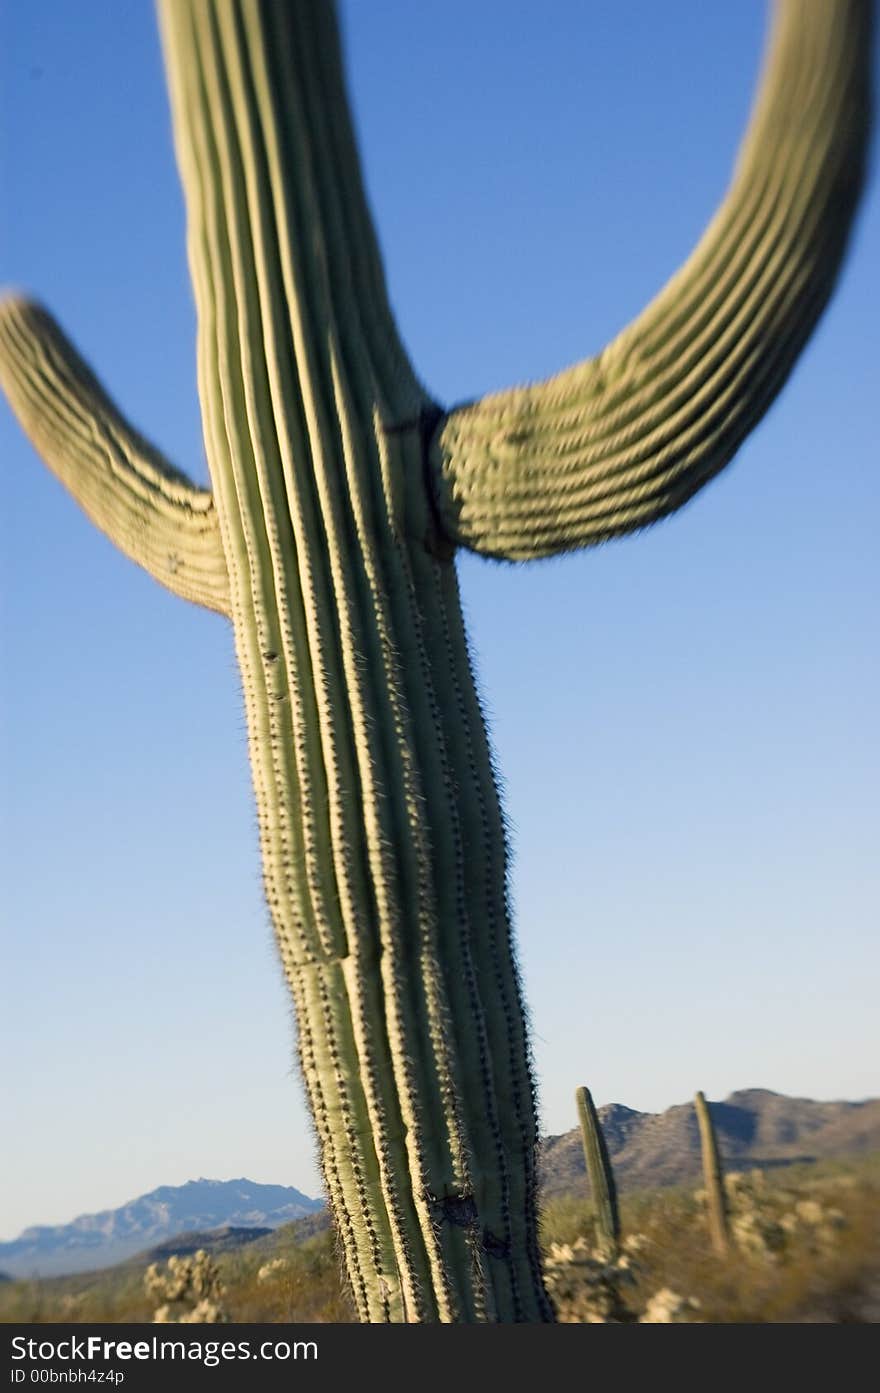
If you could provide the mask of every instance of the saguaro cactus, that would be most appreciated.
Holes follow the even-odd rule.
[[[728,1209],[725,1195],[722,1166],[715,1131],[709,1107],[702,1091],[698,1091],[695,1097],[695,1107],[699,1127],[705,1192],[710,1234],[714,1250],[721,1256],[725,1256],[729,1249]]]
[[[620,1236],[620,1225],[616,1186],[603,1132],[589,1089],[583,1086],[577,1088],[575,1096],[581,1130],[586,1166],[592,1194],[598,1234],[603,1244],[611,1250],[616,1249]]]
[[[536,1235],[536,1110],[507,903],[505,838],[487,740],[469,664],[453,561],[456,546],[512,560],[544,555],[638,529],[675,509],[726,464],[783,383],[833,287],[860,187],[867,123],[868,3],[780,3],[762,87],[729,194],[692,257],[651,306],[600,355],[543,384],[443,412],[419,384],[396,333],[358,165],[330,0],[159,0],[199,322],[198,377],[212,492],[193,487],[126,423],[50,316],[27,299],[7,298],[0,314],[0,371],[10,399],[45,459],[99,527],[173,592],[231,617],[245,698],[265,887],[297,1013],[301,1061],[352,1290],[363,1320],[550,1320]]]

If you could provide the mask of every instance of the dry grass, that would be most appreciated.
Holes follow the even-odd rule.
[[[286,1226],[270,1237],[233,1252],[217,1254],[215,1263],[223,1294],[222,1305],[228,1320],[236,1323],[353,1322],[354,1311],[341,1285],[334,1235],[329,1231],[298,1243],[293,1226]],[[99,1272],[62,1278],[4,1283],[0,1288],[0,1322],[152,1323],[158,1300],[145,1290],[145,1266],[125,1264]],[[261,1280],[257,1273],[270,1262],[281,1257],[286,1265]]]
[[[622,1197],[623,1236],[643,1235],[619,1294],[629,1319],[640,1319],[655,1294],[665,1290],[700,1302],[689,1318],[712,1323],[772,1322],[871,1323],[880,1321],[880,1156],[859,1161],[782,1168],[766,1173],[763,1182],[742,1184],[735,1212],[747,1220],[740,1228],[753,1245],[748,1251],[736,1244],[725,1260],[713,1255],[699,1197],[691,1190],[664,1189]],[[226,1315],[233,1322],[274,1323],[299,1322],[340,1323],[354,1320],[353,1308],[341,1282],[334,1235],[329,1231],[302,1240],[291,1225],[240,1249],[215,1255]],[[0,1284],[0,1322],[152,1322],[156,1302],[144,1289],[144,1266],[126,1264],[96,1274]],[[576,1297],[578,1280],[588,1278],[595,1285],[602,1261],[583,1260],[594,1236],[589,1201],[565,1196],[547,1203],[541,1234],[547,1253],[553,1244],[573,1246],[583,1236],[568,1284],[569,1318],[586,1319]]]
[[[637,1193],[622,1200],[621,1216],[623,1236],[643,1235],[647,1241],[634,1259],[634,1284],[621,1292],[634,1320],[640,1318],[653,1294],[663,1288],[700,1302],[695,1318],[708,1323],[790,1322],[871,1323],[880,1321],[880,1157],[858,1162],[780,1168],[742,1186],[740,1199],[734,1201],[733,1219],[741,1218],[740,1232],[754,1240],[749,1248],[734,1240],[728,1257],[720,1258],[712,1252],[703,1206],[694,1191],[670,1190]],[[581,1235],[593,1241],[592,1212],[589,1203],[568,1197],[548,1205],[541,1233],[546,1244],[571,1244]]]

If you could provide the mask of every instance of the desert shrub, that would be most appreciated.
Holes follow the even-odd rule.
[[[635,1281],[618,1292],[640,1322],[662,1310],[661,1294],[668,1291],[684,1302],[699,1300],[699,1308],[687,1307],[683,1318],[704,1323],[769,1322],[875,1322],[880,1320],[880,1157],[861,1160],[788,1167],[727,1177],[736,1239],[726,1260],[713,1253],[698,1191],[681,1188],[623,1194],[621,1202],[622,1233],[643,1235],[645,1242],[630,1270]],[[568,1197],[546,1203],[541,1234],[547,1256],[553,1259],[553,1244],[574,1246],[580,1236],[591,1250],[594,1246],[588,1200]],[[572,1295],[566,1295],[567,1310],[574,1309]]]
[[[700,1301],[692,1297],[684,1297],[665,1286],[650,1294],[650,1257],[651,1241],[646,1235],[637,1233],[624,1238],[618,1249],[606,1243],[591,1243],[584,1235],[567,1244],[551,1243],[545,1258],[545,1277],[560,1323],[686,1323],[699,1318]]]
[[[558,1320],[563,1323],[631,1323],[635,1318],[634,1311],[627,1303],[628,1290],[637,1284],[632,1259],[627,1252],[616,1252],[606,1245],[595,1245],[582,1235],[570,1244],[551,1244],[545,1259],[545,1281],[555,1307]]]
[[[222,1323],[228,1319],[222,1304],[224,1292],[216,1262],[201,1248],[193,1254],[186,1256],[171,1256],[163,1272],[155,1262],[148,1267],[144,1275],[144,1289],[149,1297],[163,1303],[154,1310],[153,1323]]]

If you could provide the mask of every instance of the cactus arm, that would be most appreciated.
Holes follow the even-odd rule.
[[[93,522],[127,555],[173,593],[228,616],[229,585],[216,512],[210,492],[197,487],[174,468],[126,422],[52,317],[40,306],[22,297],[9,296],[0,303],[0,383],[34,447]]]
[[[723,1178],[722,1165],[715,1131],[709,1107],[701,1090],[695,1096],[695,1107],[700,1133],[701,1151],[710,1234],[714,1249],[719,1256],[725,1256],[729,1250],[729,1233],[728,1210]]]
[[[576,1089],[576,1100],[587,1171],[591,1189],[599,1239],[612,1251],[616,1249],[620,1239],[620,1223],[615,1180],[602,1128],[589,1089],[582,1086]]]
[[[450,412],[435,434],[430,458],[437,507],[450,539],[485,555],[522,561],[596,543],[646,526],[677,509],[727,464],[781,389],[830,295],[843,255],[863,176],[869,119],[869,64],[872,0],[835,0],[832,4],[779,0],[759,92],[729,192],[691,257],[647,309],[600,354],[540,384],[494,394]]]

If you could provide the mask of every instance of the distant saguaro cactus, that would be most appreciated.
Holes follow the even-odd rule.
[[[199,322],[198,377],[211,491],[194,487],[125,421],[50,316],[27,299],[7,298],[0,313],[0,375],[36,447],[97,525],[172,592],[231,618],[244,691],[266,892],[297,1014],[301,1062],[351,1286],[364,1321],[550,1321],[537,1237],[536,1119],[528,1044],[508,914],[504,826],[465,637],[453,557],[457,545],[513,561],[539,557],[634,531],[677,509],[726,464],[782,386],[833,288],[861,184],[867,128],[870,7],[866,0],[779,4],[762,86],[729,193],[691,258],[644,313],[599,355],[542,384],[443,411],[419,384],[395,328],[355,150],[333,6],[323,0],[159,0]]]
[[[620,1223],[615,1180],[601,1124],[589,1089],[583,1086],[577,1088],[575,1095],[581,1131],[587,1171],[593,1200],[598,1236],[602,1245],[611,1250],[616,1250],[620,1237]]]
[[[714,1127],[709,1106],[702,1091],[698,1091],[695,1097],[695,1106],[699,1127],[706,1202],[710,1234],[714,1249],[722,1257],[729,1252],[730,1242],[727,1201],[725,1191],[722,1166]]]

